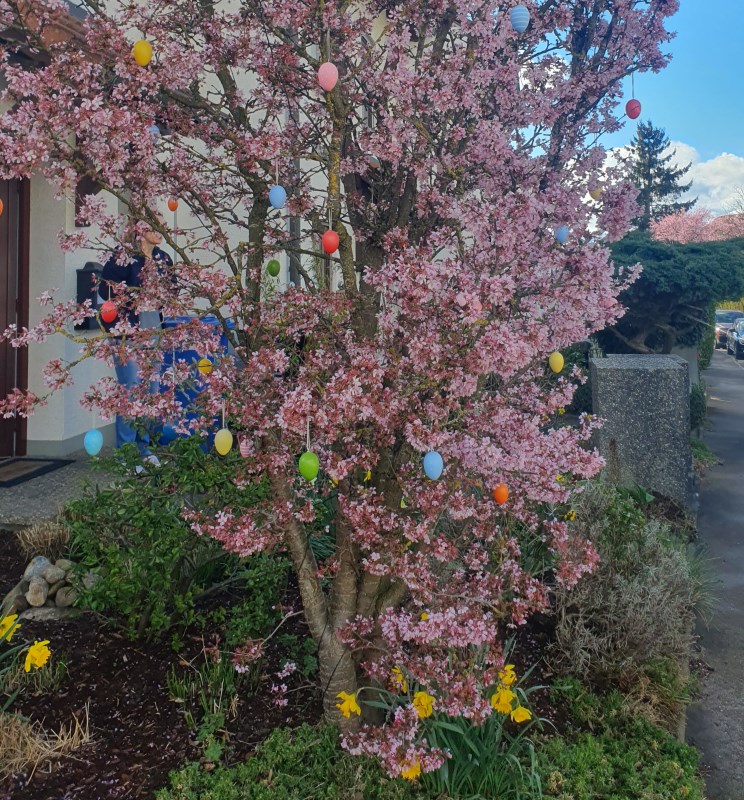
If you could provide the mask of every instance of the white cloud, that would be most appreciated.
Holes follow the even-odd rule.
[[[674,161],[679,165],[684,166],[691,162],[691,168],[685,179],[693,181],[689,196],[693,197],[698,196],[697,208],[706,208],[714,214],[721,214],[729,212],[741,189],[744,188],[744,158],[728,153],[722,153],[706,161],[701,160],[699,152],[693,147],[682,142],[671,142],[670,149],[676,151]]]

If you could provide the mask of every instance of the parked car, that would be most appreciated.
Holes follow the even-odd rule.
[[[739,319],[744,318],[744,312],[735,310],[715,310],[715,348],[721,348],[727,346],[728,332],[732,325]]]
[[[729,329],[727,333],[727,345],[726,343],[727,352],[733,354],[736,360],[744,358],[744,318],[736,321]]]

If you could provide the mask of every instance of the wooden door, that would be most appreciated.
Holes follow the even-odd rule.
[[[0,218],[0,333],[13,324],[20,328],[28,325],[28,227],[30,212],[29,204],[30,196],[28,181],[0,181],[0,199],[4,205]],[[27,361],[26,350],[14,348],[3,338],[0,342],[0,397],[4,397],[15,388],[27,389]],[[26,454],[26,428],[25,419],[18,417],[5,419],[0,416],[0,457]]]

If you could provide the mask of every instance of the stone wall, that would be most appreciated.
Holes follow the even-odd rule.
[[[624,486],[640,486],[666,495],[692,511],[695,504],[695,497],[690,446],[689,390],[688,366],[686,360],[674,355],[612,355],[605,358],[590,360],[593,413],[606,421],[596,436],[596,442],[607,463],[605,473],[608,480]]]

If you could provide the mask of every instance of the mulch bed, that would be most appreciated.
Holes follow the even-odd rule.
[[[92,614],[64,623],[25,622],[16,639],[49,639],[53,655],[66,658],[68,673],[60,690],[46,696],[18,698],[12,709],[54,731],[74,717],[84,718],[86,705],[92,740],[73,755],[54,764],[41,766],[32,774],[17,775],[0,785],[0,800],[119,800],[123,798],[151,798],[155,790],[167,785],[168,772],[200,757],[202,750],[185,723],[183,708],[170,700],[165,677],[180,658],[167,644],[132,642]],[[282,709],[273,703],[269,690],[262,686],[254,696],[241,697],[237,718],[228,724],[230,761],[242,759],[275,727],[319,720],[321,711],[317,698],[309,691],[289,694],[290,705]],[[13,535],[0,530],[0,599],[17,581],[25,565]],[[266,670],[277,669],[269,663]]]

